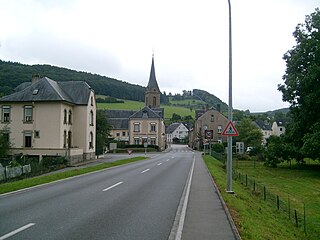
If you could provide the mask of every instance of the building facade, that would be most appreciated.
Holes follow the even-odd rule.
[[[152,57],[152,61],[149,80],[146,88],[145,97],[145,107],[137,111],[125,110],[105,110],[105,113],[112,128],[111,134],[113,139],[133,145],[139,145],[147,143],[149,145],[157,145],[160,150],[164,150],[166,146],[164,116],[164,109],[160,107],[160,97],[161,93],[155,76],[154,57]]]
[[[205,132],[209,130],[212,131],[212,137],[210,141],[213,143],[222,143],[227,141],[227,137],[221,135],[224,129],[228,123],[228,119],[220,112],[215,109],[211,109],[207,110],[196,110],[196,118],[195,122],[194,127],[190,132],[189,137],[189,144],[191,148],[196,149],[200,149],[202,143],[207,143],[209,140],[205,138]]]
[[[176,141],[178,142],[182,142],[188,137],[189,133],[189,129],[182,123],[173,123],[167,127],[166,130],[166,140],[168,144],[170,144]]]
[[[43,78],[35,77],[32,82],[27,83],[23,83],[23,86],[17,88],[17,92],[0,99],[1,113],[1,117],[0,130],[5,128],[9,129],[7,133],[9,139],[12,144],[12,154],[18,154],[36,156],[41,159],[44,156],[64,156],[68,158],[71,163],[78,162],[95,158],[96,114],[96,105],[94,92],[88,84],[84,82],[57,82],[46,77]]]

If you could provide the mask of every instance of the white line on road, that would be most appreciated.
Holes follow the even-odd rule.
[[[107,188],[102,190],[103,191],[107,191],[123,183],[124,182],[119,182]]]
[[[0,240],[3,240],[8,238],[16,234],[29,228],[35,225],[35,223],[30,223],[13,231],[7,234],[0,237]]]
[[[167,162],[171,159],[167,159],[166,162]]]
[[[151,169],[147,169],[143,171],[140,173],[142,174],[149,171]]]
[[[161,163],[156,164],[159,166],[163,164]]]

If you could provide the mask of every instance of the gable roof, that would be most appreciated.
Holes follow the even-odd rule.
[[[23,83],[16,88],[18,91],[10,95],[4,97],[0,99],[1,102],[38,102],[59,101],[63,101],[79,105],[87,105],[88,103],[90,94],[92,90],[90,86],[86,83],[81,81],[57,82],[46,77],[44,77],[33,83]]]
[[[100,110],[98,111],[102,111],[107,117],[109,123],[112,127],[113,129],[118,130],[124,130],[128,129],[129,125],[128,121],[130,116],[135,113],[135,111],[129,110]]]
[[[267,131],[271,131],[272,129],[270,125],[271,124],[266,124],[264,121],[260,120],[256,120],[252,122],[256,125],[256,126],[262,130]]]
[[[160,91],[158,84],[156,80],[154,64],[154,58],[152,55],[152,62],[150,74],[149,81],[147,87],[147,91],[152,91],[156,90],[157,92],[161,92]]]
[[[163,118],[160,116],[154,111],[147,106],[146,106],[140,110],[136,112],[131,116],[130,115],[130,119],[133,118]]]
[[[166,133],[168,134],[172,134],[178,127],[182,125],[183,126],[189,131],[188,127],[184,124],[186,123],[177,122],[170,124],[166,129]]]

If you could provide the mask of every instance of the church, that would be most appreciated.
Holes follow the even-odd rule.
[[[127,110],[104,110],[104,112],[107,117],[109,122],[112,127],[111,134],[114,139],[118,141],[123,141],[131,145],[139,145],[147,143],[149,145],[154,145],[158,146],[160,150],[164,150],[166,145],[165,138],[164,109],[160,107],[160,97],[161,93],[156,79],[154,61],[154,56],[152,56],[152,60],[149,80],[146,88],[145,97],[145,106],[141,109],[137,111]]]

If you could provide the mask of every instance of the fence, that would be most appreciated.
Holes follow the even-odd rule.
[[[306,206],[305,204],[300,204],[294,203],[293,198],[295,197],[290,198],[290,195],[285,199],[276,194],[271,191],[265,186],[256,181],[256,179],[250,177],[246,174],[240,172],[236,170],[233,170],[233,179],[238,181],[250,190],[251,190],[254,195],[262,199],[271,205],[280,212],[281,212],[287,216],[288,220],[292,222],[295,226],[301,228],[304,232],[304,233],[310,237],[309,239],[319,239],[320,233],[320,219],[316,219],[313,217],[307,215]]]

